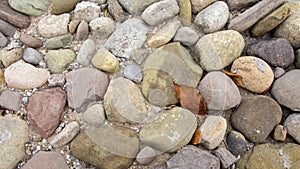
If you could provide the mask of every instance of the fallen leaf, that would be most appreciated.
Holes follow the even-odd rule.
[[[223,70],[223,72],[231,78],[232,78],[232,79],[235,83],[236,85],[242,87],[243,86],[242,77],[239,75],[226,70]]]
[[[192,139],[192,143],[193,145],[197,145],[200,144],[202,139],[201,134],[201,130],[198,128],[197,128],[194,134]]]
[[[206,105],[203,99],[203,98],[199,92],[199,90],[195,88],[183,85],[179,85],[175,83],[174,84],[177,95],[177,99],[178,98],[182,107],[187,109],[191,111],[193,113],[199,115],[205,115],[206,113]]]

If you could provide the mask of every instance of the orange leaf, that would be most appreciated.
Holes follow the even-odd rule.
[[[242,77],[240,75],[232,73],[232,72],[225,70],[222,71],[227,75],[232,78],[232,79],[235,83],[236,85],[242,87],[243,86]]]
[[[200,144],[202,139],[201,134],[201,130],[197,128],[194,134],[192,139],[192,143],[193,145],[197,145]]]

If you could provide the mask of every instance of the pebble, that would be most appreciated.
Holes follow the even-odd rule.
[[[300,128],[300,115],[296,113],[292,114],[290,114],[284,122],[284,126],[286,129],[288,134],[292,136],[299,144],[300,142],[300,136],[299,132]]]
[[[295,69],[288,72],[274,82],[271,92],[273,96],[277,101],[278,103],[287,107],[293,110],[294,111],[300,111],[300,84],[300,71],[299,69]]]
[[[38,65],[43,59],[42,55],[36,50],[32,48],[26,48],[23,53],[23,58],[26,62],[36,65]]]
[[[178,29],[173,39],[174,42],[178,41],[182,43],[183,45],[187,46],[191,46],[195,44],[199,39],[200,38],[197,32],[193,29],[189,27],[182,27]]]
[[[176,1],[177,0],[164,0],[154,3],[145,9],[142,14],[142,18],[147,24],[152,25],[157,25],[162,22],[167,20],[175,16],[179,13],[179,7]]]
[[[7,45],[8,41],[8,40],[0,31],[0,47],[5,47]]]
[[[3,70],[1,68],[0,73],[0,85],[3,85],[5,83],[5,79]]]
[[[69,49],[62,49],[60,50],[54,50],[48,51],[44,58],[47,65],[51,73],[61,73],[66,70],[67,66],[75,60],[76,55],[73,50]]]
[[[253,96],[248,98],[244,98],[241,104],[237,109],[231,116],[231,123],[234,128],[242,132],[245,136],[249,140],[254,143],[260,143],[265,141],[265,140],[271,132],[280,121],[282,117],[282,112],[281,108],[277,102],[271,98],[267,96],[262,95]]]
[[[48,79],[48,86],[50,87],[54,87],[58,86],[62,87],[65,83],[65,78],[63,74],[51,74],[49,78]]]
[[[211,150],[216,148],[222,141],[225,135],[226,130],[227,128],[227,124],[226,119],[221,116],[217,116],[209,115],[199,129],[200,129],[201,133],[202,140],[201,142],[205,148],[209,149]]]
[[[109,82],[108,75],[107,75],[103,72],[93,68],[79,68],[81,69],[74,70],[66,74],[67,85],[68,106],[74,109],[78,112],[84,112],[90,103],[103,99]],[[83,82],[82,79],[86,79]]]
[[[199,28],[201,30],[205,33],[210,33],[218,31],[222,29],[225,25],[226,24],[229,17],[229,9],[226,3],[222,1],[218,1],[210,5],[197,14],[196,18],[195,18],[194,22]]]
[[[231,152],[224,148],[218,148],[216,152],[215,153],[215,154],[220,160],[223,168],[227,168],[234,164],[238,159],[232,154],[231,153]]]
[[[29,136],[29,128],[26,122],[15,115],[10,114],[5,116],[0,116],[0,132],[1,130],[0,139],[0,168],[7,169],[9,169],[16,168],[17,164],[25,157],[25,143],[27,140]]]
[[[72,121],[64,127],[64,128],[61,132],[56,135],[55,135],[49,139],[49,143],[51,144],[53,148],[58,148],[63,146],[69,143],[78,133],[80,129],[80,125],[79,124],[77,121]]]
[[[46,38],[48,38],[63,35],[68,33],[68,26],[70,18],[70,14],[66,13],[65,14],[57,15],[48,15],[40,19],[38,23],[38,31],[40,35]]]
[[[148,47],[153,48],[157,48],[166,44],[173,38],[176,33],[177,29],[179,28],[181,24],[179,20],[177,19],[171,21],[166,24],[161,28],[147,40],[147,43]]]
[[[22,169],[30,169],[41,168],[41,167],[44,169],[69,169],[64,157],[59,151],[40,151],[36,154],[29,160],[27,162],[23,167],[22,165]]]
[[[57,15],[70,12],[75,8],[76,4],[82,1],[83,0],[63,0],[65,1],[57,0],[51,0],[51,5],[49,7],[51,14],[55,14]]]
[[[91,2],[83,1],[79,3],[75,6],[74,15],[75,19],[84,20],[88,22],[92,21],[93,19],[98,18],[101,11],[100,6],[99,6],[95,3]]]
[[[46,12],[50,3],[50,1],[48,0],[38,0],[34,1],[26,0],[9,0],[8,2],[10,6],[11,7],[15,10],[25,14],[28,15],[33,16],[37,16],[41,15]]]
[[[93,165],[98,168],[109,169],[125,168],[129,168],[133,163],[135,158],[139,151],[139,140],[137,134],[133,131],[127,128],[113,125],[108,125],[110,126],[105,126],[90,128],[86,130],[79,133],[71,143],[71,152],[75,157]]]
[[[1,52],[1,60],[4,66],[7,67],[16,62],[22,58],[24,49],[22,48],[16,48],[14,49],[13,49],[9,51],[6,51],[4,48]]]
[[[118,0],[118,1],[121,5],[128,13],[133,14],[138,14],[140,13],[150,5],[160,0],[149,0],[145,1],[135,0]]]
[[[63,35],[55,37],[49,38],[45,43],[45,47],[48,49],[56,49],[65,47],[71,45],[71,44],[73,40],[73,36],[69,34],[65,35]]]
[[[300,49],[296,51],[296,53],[295,66],[296,68],[300,69]]]
[[[40,87],[46,83],[50,75],[49,71],[45,69],[35,67],[30,64],[26,63],[22,60],[19,61],[9,66],[4,72],[5,80],[6,81],[8,86],[11,87],[24,90],[29,89]]]
[[[131,65],[127,65],[124,69],[124,74],[125,78],[129,79],[137,83],[141,82],[143,78],[142,69],[139,65],[133,64],[129,64]]]
[[[20,39],[20,41],[26,45],[26,46],[34,48],[39,48],[43,46],[43,42],[40,40],[32,36],[25,34],[21,34]]]
[[[217,0],[191,0],[192,8],[193,13],[195,14],[199,12],[203,9],[210,5],[211,4]]]
[[[95,104],[91,106],[87,108],[87,109],[83,114],[83,120],[89,125],[100,125],[104,123],[105,119],[105,113],[103,105],[97,104]]]
[[[111,73],[114,73],[119,67],[119,62],[117,58],[111,53],[106,49],[104,48],[100,48],[93,57],[91,61],[92,65],[97,68],[104,71]]]
[[[6,36],[9,37],[13,37],[15,33],[17,30],[15,27],[10,24],[6,22],[1,19],[0,20],[0,32]]]
[[[55,88],[51,88],[38,91],[35,92],[30,98],[27,107],[26,107],[28,118],[30,125],[31,129],[42,136],[42,137],[46,138],[50,137],[58,126],[60,122],[61,116],[63,112],[66,102],[66,93],[61,88],[57,87]]]
[[[192,21],[192,9],[190,0],[178,0],[177,2],[180,9],[179,14],[180,19],[183,25],[186,26],[190,26]]]
[[[232,153],[237,156],[238,155],[243,154],[249,147],[250,149],[250,145],[246,140],[242,134],[236,131],[229,131],[226,138],[226,143],[231,153]]]
[[[86,39],[88,40],[85,40],[80,48],[79,52],[78,53],[76,61],[81,64],[81,65],[85,67],[89,65],[90,65],[90,63],[93,57],[96,52],[96,46],[95,41],[91,39]]]
[[[242,98],[238,88],[234,82],[227,76],[223,73],[221,72],[215,71],[207,74],[200,82],[200,84],[198,88],[206,104],[208,110],[227,110],[234,107],[238,106],[242,100]]]
[[[9,90],[6,90],[2,91],[2,92],[0,96],[0,105],[6,109],[12,110],[15,111],[19,111],[21,108],[21,98],[22,96],[17,92]]]
[[[274,78],[277,79],[281,77],[281,76],[285,74],[285,70],[280,67],[275,67],[277,68],[273,69],[274,74]]]
[[[145,60],[149,54],[150,52],[150,50],[148,49],[142,48],[137,49],[133,50],[131,54],[132,56],[133,61],[138,64],[141,65]]]
[[[149,29],[142,20],[136,18],[132,18],[125,21],[120,25],[118,27],[113,33],[106,41],[104,46],[114,54],[115,56],[124,58],[129,59],[131,56],[131,52],[134,50],[142,47],[147,37],[146,34],[148,33]]]
[[[141,149],[136,158],[136,160],[139,164],[143,165],[147,165],[153,161],[157,155],[158,153],[152,148],[148,146],[145,146],[145,147]]]
[[[116,28],[114,21],[108,17],[100,17],[92,20],[89,24],[89,26],[92,32],[92,35],[96,37],[101,39],[106,38],[114,32]]]
[[[240,57],[245,45],[244,40],[241,34],[236,31],[232,30],[224,30],[226,31],[221,31],[209,34],[206,35],[200,38],[196,44],[195,47],[200,59],[200,65],[204,70],[209,71],[220,70],[229,65],[237,58]]]
[[[270,66],[263,60],[259,58],[251,56],[245,56],[239,58],[234,61],[231,68],[231,72],[238,75],[242,77],[242,87],[254,93],[262,93],[266,91],[270,88],[272,84],[274,79],[274,75],[272,70]]]
[[[287,130],[284,126],[280,125],[277,125],[274,130],[273,136],[274,140],[279,141],[283,141],[281,142],[285,141],[287,134]]]
[[[227,3],[231,11],[232,10],[239,10],[246,7],[252,6],[254,4],[260,0],[227,0]]]
[[[191,145],[189,145],[184,147],[175,154],[172,158],[167,161],[167,167],[171,169],[172,168],[187,168],[210,169],[219,169],[220,167],[220,160],[216,157],[207,151],[203,150]]]
[[[111,80],[105,95],[104,98],[104,106],[108,120],[120,122],[125,123],[125,122],[132,123],[141,123],[145,122],[150,119],[147,111],[146,105],[146,101],[143,96],[136,84],[129,80],[121,77]]]
[[[286,68],[289,66],[293,64],[295,57],[293,48],[290,43],[286,39],[282,38],[275,38],[277,39],[265,40],[261,40],[251,44],[247,50],[247,52],[249,56],[257,56],[261,58],[272,66]]]
[[[143,144],[151,147],[159,151],[163,152],[167,152],[171,153],[176,151],[188,144],[192,137],[197,126],[196,118],[193,113],[183,108],[179,107],[173,107],[173,108],[162,113],[157,116],[153,121],[146,123],[140,131],[139,136],[140,140]]]
[[[68,29],[70,33],[74,34],[76,32],[77,28],[81,21],[76,19],[74,19],[70,21]]]
[[[120,4],[119,5],[118,1],[114,0],[107,0],[109,14],[118,22],[123,22],[126,18],[127,20],[127,15]]]
[[[80,41],[87,39],[87,38],[89,34],[89,26],[87,22],[83,20],[82,20],[79,25],[78,24],[77,31],[75,36],[75,40]]]

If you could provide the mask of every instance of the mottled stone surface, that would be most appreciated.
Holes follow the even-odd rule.
[[[17,92],[9,90],[6,90],[2,91],[2,92],[0,96],[0,105],[5,108],[11,110],[15,111],[19,111],[21,108],[21,99],[22,95]]]

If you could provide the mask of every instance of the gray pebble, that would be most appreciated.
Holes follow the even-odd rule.
[[[91,60],[96,52],[96,45],[94,41],[95,40],[88,39],[84,41],[81,47],[77,56],[77,62],[81,64],[81,65],[86,67],[86,66],[90,65]]]
[[[32,48],[26,48],[23,54],[23,58],[26,62],[37,65],[38,63],[39,65],[39,62],[43,60],[43,58],[40,53],[36,50]]]
[[[283,68],[277,67],[272,71],[274,72],[274,76],[276,79],[280,77],[285,74],[285,70]]]
[[[51,87],[59,86],[63,86],[65,83],[65,78],[63,74],[52,74],[48,79],[48,83],[50,84],[47,84]]]
[[[86,122],[90,125],[100,125],[104,123],[105,119],[105,115],[103,105],[97,104],[90,106],[83,114],[83,120]]]
[[[157,152],[152,148],[148,146],[147,146],[142,149],[141,150],[138,154],[136,159],[139,164],[146,165],[153,161],[155,158],[157,154]]]
[[[181,27],[183,28],[179,28],[174,38],[174,41],[178,41],[182,43],[184,45],[189,46],[193,45],[198,41],[199,37],[199,36],[196,31],[189,27]]]
[[[135,64],[130,64],[132,65],[127,65],[124,70],[124,76],[129,79],[135,82],[141,82],[143,77],[142,72],[142,71],[141,67]]]
[[[0,32],[0,47],[3,47],[7,45],[8,41],[6,37]]]
[[[223,168],[227,168],[233,164],[238,160],[232,153],[231,155],[231,152],[224,148],[218,148],[215,154],[220,160],[223,167]]]

